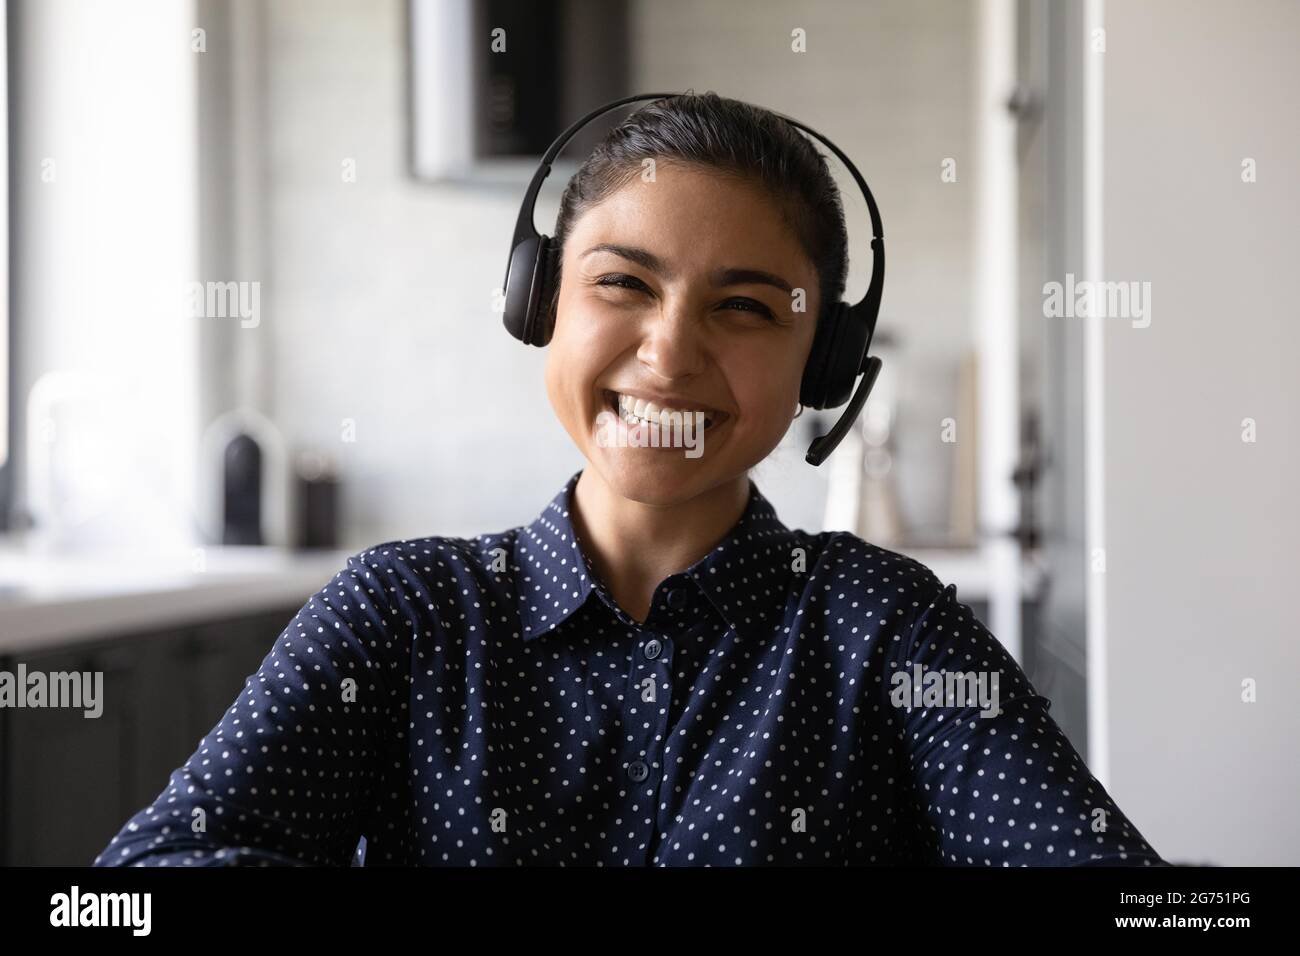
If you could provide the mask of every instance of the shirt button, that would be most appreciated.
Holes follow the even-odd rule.
[[[667,597],[667,601],[670,607],[674,610],[681,610],[686,607],[689,602],[689,597],[686,591],[680,588],[676,588],[669,591]]]
[[[644,654],[647,659],[652,660],[656,659],[662,651],[663,647],[660,641],[656,639],[651,639],[644,645]]]
[[[638,783],[644,781],[648,776],[649,771],[647,765],[642,761],[638,760],[631,763],[628,768],[628,775],[631,780]]]

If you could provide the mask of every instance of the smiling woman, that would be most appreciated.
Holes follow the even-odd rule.
[[[97,861],[103,864],[346,863],[363,837],[367,863],[451,865],[1078,864],[1157,865],[1163,863],[1092,776],[1014,660],[927,567],[846,533],[789,530],[748,475],[778,444],[802,401],[841,405],[864,372],[844,422],[852,420],[871,385],[866,353],[884,266],[877,220],[868,320],[842,303],[847,242],[839,194],[822,157],[787,119],[713,93],[656,99],[614,129],[567,186],[554,242],[532,232],[527,200],[507,276],[507,327],[530,344],[549,345],[544,385],[557,416],[587,462],[528,525],[474,538],[431,537],[390,541],[360,552],[295,616],[229,711],[155,802],[131,819]],[[599,438],[609,415],[630,433],[698,420],[703,451]],[[909,674],[981,689],[979,696],[890,693]]]

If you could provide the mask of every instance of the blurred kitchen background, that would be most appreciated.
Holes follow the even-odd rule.
[[[789,526],[847,529],[930,564],[1021,662],[1079,751],[1156,848],[1171,861],[1225,864],[1300,864],[1298,646],[1291,603],[1300,517],[1294,486],[1300,388],[1288,362],[1300,344],[1295,302],[1280,283],[1296,255],[1300,5],[1287,1],[951,0],[7,0],[5,102],[7,332],[0,344],[0,669],[103,671],[105,714],[0,708],[0,864],[88,863],[132,812],[150,802],[230,702],[293,614],[355,552],[391,538],[477,534],[529,522],[582,462],[553,416],[541,385],[543,354],[510,340],[494,307],[524,186],[549,141],[589,108],[634,91],[711,90],[795,116],[832,138],[862,169],[882,209],[890,263],[875,346],[885,369],[857,429],[820,470],[803,463],[807,443],[839,414],[807,412],[753,477]],[[1045,317],[1043,284],[1072,276],[1152,284],[1150,321]],[[869,281],[869,222],[850,177],[833,162],[848,213],[853,301]],[[566,178],[621,111],[598,123],[567,152],[545,185],[536,225],[549,234]],[[495,27],[505,29],[506,50],[490,52]]]

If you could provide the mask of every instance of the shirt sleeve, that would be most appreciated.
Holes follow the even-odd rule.
[[[1020,667],[966,605],[957,600],[955,585],[943,586],[927,568],[921,593],[932,596],[918,602],[909,641],[889,661],[889,704],[901,717],[902,752],[911,777],[916,813],[931,862],[954,866],[1089,865],[1131,866],[1166,865],[1116,805],[1049,714],[1051,702],[1036,692]]]
[[[386,592],[377,574],[357,555],[297,612],[228,710],[154,801],[131,818],[95,860],[95,866],[303,865],[347,865],[363,831],[370,794],[382,775],[384,744],[396,730],[388,715],[399,699],[391,659]]]

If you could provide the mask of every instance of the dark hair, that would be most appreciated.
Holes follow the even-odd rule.
[[[716,170],[761,185],[776,199],[817,272],[821,307],[842,299],[847,273],[847,235],[840,195],[824,157],[798,128],[766,109],[708,92],[699,95],[692,92],[647,102],[610,131],[570,180],[562,194],[554,239],[556,252],[555,277],[550,308],[554,319],[560,284],[560,250],[578,218],[642,172],[642,161],[673,162]]]

